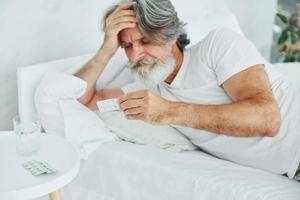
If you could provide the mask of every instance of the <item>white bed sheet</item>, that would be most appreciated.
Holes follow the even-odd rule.
[[[176,200],[181,200],[185,199],[192,200],[282,200],[300,200],[300,183],[283,176],[278,176],[262,170],[245,167],[226,161],[220,160],[200,151],[191,151],[179,153],[174,153],[148,146],[139,145],[121,141],[104,144],[99,147],[90,157],[88,161],[83,161],[80,173],[76,179],[63,190],[63,199],[108,200],[165,200],[169,199]]]

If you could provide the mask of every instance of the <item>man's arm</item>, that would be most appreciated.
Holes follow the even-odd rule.
[[[111,56],[106,53],[103,49],[100,49],[94,57],[87,63],[77,72],[74,75],[86,81],[87,83],[87,88],[85,94],[79,98],[80,102],[85,105],[88,104],[95,94],[96,90],[96,82],[99,76],[100,76],[111,57]]]
[[[264,70],[262,65],[258,65],[249,68],[235,75],[226,81],[222,85],[224,89],[232,99],[234,103],[221,105],[206,105],[177,102],[171,102],[149,91],[141,91],[127,94],[119,97],[119,102],[122,109],[128,119],[140,119],[150,123],[159,124],[171,124],[180,125],[222,134],[239,137],[262,136],[275,136],[280,127],[281,120],[280,111],[271,91],[267,75]]]
[[[105,67],[111,58],[115,53],[120,46],[119,42],[118,37],[119,32],[124,29],[136,27],[136,22],[137,22],[134,11],[130,10],[129,9],[133,2],[129,3],[125,3],[117,7],[105,20],[105,34],[103,43],[101,47],[95,56],[76,73],[74,75],[86,81],[88,85],[85,94],[78,99],[82,104],[87,105],[87,104],[91,105],[90,101],[98,96],[96,92],[96,81],[103,71]]]
[[[170,116],[170,123],[201,129],[217,133],[238,137],[261,136],[275,136],[280,128],[281,118],[279,108],[270,88],[268,77],[264,70],[262,65],[258,65],[238,73],[223,83],[223,87],[227,93],[232,99],[234,103],[223,105],[204,105],[180,103],[171,103],[171,110],[174,111]]]
[[[95,92],[93,97],[92,98],[86,106],[92,110],[97,110],[98,108],[96,102],[100,100],[110,99],[112,98],[116,98],[124,94],[124,92],[119,88],[114,88],[110,89],[105,89],[98,91]]]

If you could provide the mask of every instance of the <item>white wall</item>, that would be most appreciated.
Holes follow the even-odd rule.
[[[272,44],[271,46],[272,40],[272,30],[275,19],[275,14],[277,10],[277,0],[262,0],[264,1],[256,0],[225,0],[226,4],[228,5],[231,10],[236,16],[239,21],[241,27],[245,34],[256,46],[262,54],[270,61],[271,50]]]
[[[97,25],[99,12],[105,8],[112,1],[106,0],[50,0],[1,0],[0,3],[0,130],[6,130],[12,128],[11,118],[17,114],[16,68],[37,63],[89,53],[96,51],[101,42]],[[272,26],[275,11],[276,1],[272,0],[225,0],[237,16],[245,35],[254,42],[263,55],[269,58]],[[210,0],[216,2],[216,6],[221,0]],[[200,2],[195,0],[195,5]]]
[[[84,1],[78,0],[29,0],[25,1],[19,0],[1,0],[0,3],[0,95],[0,130],[11,129],[11,119],[17,112],[16,72],[17,67],[29,65],[36,63],[59,59],[93,52],[97,49],[101,42],[97,25],[99,11],[102,7],[103,1],[99,0],[88,0]]]

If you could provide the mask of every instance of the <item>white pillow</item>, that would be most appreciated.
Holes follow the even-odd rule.
[[[69,74],[61,72],[50,72],[43,77],[35,93],[35,105],[43,127],[47,133],[56,134],[66,138],[71,143],[79,147],[82,158],[87,158],[89,154],[93,152],[97,147],[106,142],[114,141],[117,139],[99,118],[96,114],[76,100],[85,93],[87,83],[81,79]]]
[[[184,136],[178,131],[174,128],[168,125],[154,125],[144,122],[140,120],[130,120],[126,119],[123,113],[119,111],[107,112],[100,113],[99,111],[95,111],[98,115],[106,124],[119,138],[133,143],[149,145],[168,150],[174,152],[179,152],[189,150],[193,150],[197,148]]]
[[[222,27],[226,27],[231,29],[237,32],[242,34],[242,31],[238,23],[238,21],[234,15],[227,6],[223,0],[196,0],[198,1],[192,0],[171,0],[177,12],[180,19],[187,24],[186,28],[188,36],[191,41],[191,46],[197,43],[205,37],[211,30]]]
[[[84,92],[87,86],[86,82],[78,78],[62,72],[47,72],[42,78],[35,92],[34,101],[37,113],[41,121],[42,125],[46,132],[56,134],[61,136],[65,136],[64,121],[62,114],[60,109],[59,100],[66,99],[75,99],[80,97]]]

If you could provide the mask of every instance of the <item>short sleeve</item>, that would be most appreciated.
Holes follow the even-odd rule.
[[[209,67],[215,72],[217,79],[219,85],[221,85],[228,79],[232,76],[248,68],[258,64],[265,64],[266,62],[264,58],[260,54],[257,50],[253,43],[243,36],[236,32],[230,29],[226,28],[221,28],[210,32],[203,42],[201,56],[203,56]]]

